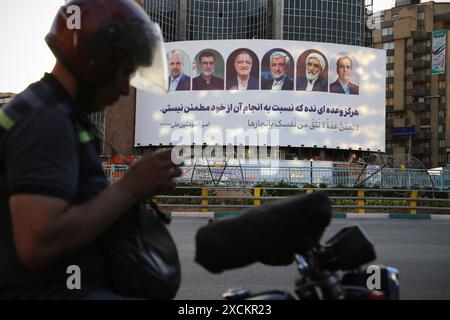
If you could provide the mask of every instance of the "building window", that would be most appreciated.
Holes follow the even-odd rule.
[[[394,63],[394,56],[387,56],[386,61],[387,64]]]
[[[445,119],[445,110],[439,110],[438,115],[439,118],[441,119]]]
[[[438,133],[444,133],[445,131],[445,126],[443,125],[438,125]]]
[[[388,98],[390,99],[386,99],[386,105],[389,106],[393,106],[394,104],[394,99],[392,98]]]
[[[419,41],[415,41],[415,44],[418,45],[424,45],[428,47],[431,47],[432,42],[430,41],[432,40],[423,40]]]
[[[444,81],[439,81],[438,85],[439,89],[445,89],[446,87],[446,82]]]
[[[440,139],[438,142],[439,149],[440,148],[444,148],[446,146],[445,141],[446,140]]]
[[[424,111],[426,112],[421,112],[420,114],[420,118],[423,119],[430,119],[431,115],[430,111]]]
[[[440,102],[441,104],[445,104],[446,102],[446,97],[445,96],[441,96],[440,98]]]
[[[395,20],[399,18],[399,14],[393,14],[392,16],[392,20]]]
[[[389,78],[393,78],[394,76],[394,70],[386,70],[386,77]]]
[[[420,20],[424,20],[425,18],[425,12],[419,12],[417,16],[417,19]]]
[[[393,35],[393,27],[389,27],[385,28],[382,28],[382,36],[389,36]]]
[[[395,43],[393,42],[385,42],[387,43],[383,43],[383,49],[386,50],[391,50],[395,49]]]
[[[449,163],[450,165],[450,153],[447,153],[447,163]]]
[[[388,84],[386,88],[386,92],[391,93],[395,92],[394,91],[394,84]]]

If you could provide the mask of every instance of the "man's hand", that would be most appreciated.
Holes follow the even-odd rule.
[[[118,182],[118,186],[126,192],[129,192],[135,201],[152,196],[167,190],[175,186],[173,179],[181,175],[181,170],[171,161],[171,150],[165,150],[152,153],[136,161],[129,169],[123,178]]]

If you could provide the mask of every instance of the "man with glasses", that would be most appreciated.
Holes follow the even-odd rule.
[[[224,80],[213,75],[215,70],[215,56],[212,52],[208,51],[204,51],[204,52],[200,54],[199,60],[200,64],[200,69],[201,75],[193,79],[193,90],[224,90]]]
[[[315,91],[328,92],[328,80],[319,75],[324,71],[326,67],[326,63],[324,58],[320,54],[316,53],[310,53],[306,59],[305,74],[297,78],[297,82],[296,89],[300,91]]]
[[[330,85],[330,92],[335,93],[355,95],[359,95],[359,86],[350,82],[352,77],[353,65],[351,58],[347,56],[342,56],[337,61],[337,68],[338,78],[335,82]]]

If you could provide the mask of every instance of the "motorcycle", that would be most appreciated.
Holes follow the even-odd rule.
[[[400,298],[399,289],[399,272],[396,268],[380,265],[365,269],[364,265],[377,259],[373,243],[359,226],[345,227],[323,245],[319,243],[324,231],[331,221],[331,205],[326,195],[322,193],[316,193],[312,195],[299,196],[265,205],[252,209],[238,217],[215,221],[199,229],[196,236],[196,261],[205,268],[214,273],[245,266],[255,262],[261,262],[268,265],[280,266],[295,263],[299,276],[295,284],[295,294],[299,300],[396,300]],[[276,290],[254,294],[246,288],[233,288],[224,293],[223,298],[227,300],[296,300],[289,292]]]

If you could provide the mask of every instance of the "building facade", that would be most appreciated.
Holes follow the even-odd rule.
[[[333,43],[362,46],[364,45],[365,20],[365,4],[364,0],[349,0],[345,1],[327,0],[286,0],[282,1],[274,1],[274,16],[278,23],[274,23],[275,31],[275,38],[287,40],[296,40]]]
[[[386,85],[386,152],[390,154],[411,154],[420,160],[427,168],[444,167],[450,163],[450,119],[448,109],[450,102],[450,90],[448,74],[432,75],[431,67],[432,53],[432,31],[437,30],[447,30],[447,53],[449,46],[450,3],[438,3],[430,2],[421,4],[416,1],[396,1],[396,7],[383,12],[381,16],[381,29],[373,31],[374,48],[386,49],[387,58],[386,73],[387,80]],[[450,64],[450,55],[446,55],[447,69]],[[406,135],[400,136],[398,132],[410,132]]]
[[[277,39],[324,42],[364,46],[366,7],[371,5],[371,0],[262,0],[217,0],[213,1],[205,0],[143,0],[143,6],[153,20],[159,23],[166,41],[203,40],[238,39]]]

